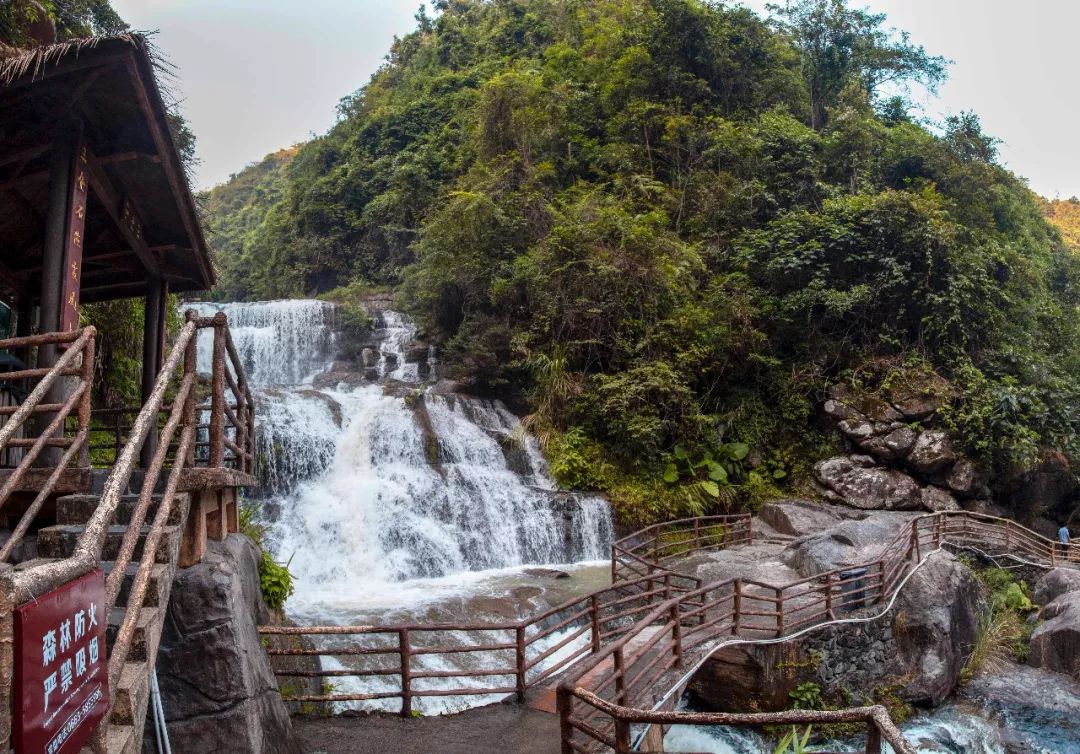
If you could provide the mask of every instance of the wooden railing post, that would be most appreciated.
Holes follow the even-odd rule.
[[[96,332],[95,328],[89,328],[90,335],[83,349],[81,379],[86,388],[79,403],[77,423],[78,430],[89,432],[91,419],[92,399],[92,388],[95,354]],[[89,441],[87,441],[80,452],[80,465],[88,468],[90,464],[89,455]]]
[[[561,754],[576,754],[572,744],[574,729],[570,721],[573,714],[574,699],[572,695],[560,685],[556,691],[556,704],[560,722]]]
[[[185,401],[182,427],[191,426],[195,435],[195,440],[192,444],[185,464],[191,469],[195,466],[196,453],[195,449],[198,441],[196,409],[197,401],[196,390],[194,386]],[[184,376],[197,373],[197,357],[198,329],[195,334],[188,343],[184,355]],[[195,310],[187,310],[186,315],[186,321],[191,322],[197,318]],[[192,515],[196,515],[197,511],[192,510]]]
[[[614,585],[617,581],[617,553],[616,544],[611,544],[611,580]]]
[[[12,722],[12,713],[15,694],[14,689],[14,654],[13,613],[16,606],[15,601],[14,585],[12,580],[13,566],[0,562],[0,751],[6,752],[11,750]]]
[[[824,590],[826,614],[828,620],[834,620],[835,616],[833,608],[831,576],[831,572],[827,572],[825,575],[825,581]]]
[[[775,587],[774,591],[776,599],[776,613],[777,635],[778,637],[783,635],[785,627],[782,593],[782,587]]]
[[[400,666],[401,692],[402,705],[400,713],[402,717],[412,717],[411,668],[410,631],[406,628],[400,628],[398,631]]]
[[[868,724],[865,752],[868,754],[881,754],[882,746],[882,741],[881,732],[876,723],[872,721]]]
[[[681,617],[679,604],[677,603],[671,606],[669,614],[669,619],[672,625],[672,638],[673,654],[675,661],[675,667],[681,668],[683,665],[683,657],[681,627]]]
[[[520,625],[515,628],[516,642],[516,675],[517,697],[519,702],[523,702],[525,697],[526,685],[526,653],[525,630],[524,625]]]
[[[590,598],[590,608],[592,632],[591,641],[593,654],[599,652],[601,648],[600,625],[600,612],[599,599],[597,594],[593,593]]]
[[[217,312],[213,318],[213,335],[212,366],[210,436],[209,441],[210,455],[208,464],[209,468],[221,468],[224,464],[224,404],[226,332],[227,318],[223,312]]]
[[[738,634],[741,627],[742,584],[741,579],[736,579],[734,583],[733,592],[733,634]]]

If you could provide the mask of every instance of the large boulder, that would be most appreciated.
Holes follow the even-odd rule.
[[[919,434],[907,458],[907,462],[922,474],[935,474],[944,470],[957,459],[957,455],[946,432],[938,430],[929,430]]]
[[[865,468],[844,455],[817,462],[814,467],[815,478],[827,489],[826,496],[835,502],[866,510],[916,510],[922,508],[922,498],[919,486],[911,477],[899,471],[881,468]]]
[[[923,507],[932,512],[943,512],[960,510],[960,507],[955,498],[950,493],[943,489],[931,485],[922,490],[922,495]]]
[[[912,519],[913,514],[876,512],[860,520],[846,520],[830,528],[803,537],[790,544],[782,554],[783,561],[804,577],[872,561],[880,555],[882,548],[896,536],[898,531]]]
[[[804,500],[778,500],[763,504],[757,516],[779,534],[798,537],[829,528],[845,520],[863,515],[835,505]]]
[[[791,707],[790,692],[802,683],[817,683],[828,699],[851,704],[873,701],[879,689],[896,687],[901,698],[918,705],[938,705],[954,691],[975,637],[978,617],[987,608],[977,577],[964,565],[945,551],[934,552],[904,586],[891,610],[883,613],[880,605],[841,616],[863,618],[858,622],[833,624],[786,642],[768,645],[747,644],[726,647],[713,654],[693,677],[689,689],[710,709],[726,711],[769,711]]]
[[[1080,591],[1070,591],[1062,594],[1041,609],[1038,615],[1040,622],[1031,635],[1028,662],[1034,667],[1075,676],[1080,670]]]
[[[1055,600],[1062,595],[1069,592],[1080,591],[1080,570],[1072,568],[1060,567],[1051,570],[1041,577],[1032,591],[1032,599],[1036,604],[1045,605]]]
[[[223,542],[211,542],[201,563],[178,572],[173,586],[158,655],[157,670],[172,749],[177,754],[201,754],[226,750],[232,754],[300,754],[300,750],[267,655],[261,645],[256,626],[269,618],[259,590],[259,550],[248,538],[234,533]]]
[[[1021,519],[1029,521],[1047,514],[1061,514],[1062,519],[1067,516],[1069,504],[1073,502],[1078,493],[1077,480],[1070,467],[1068,458],[1062,454],[1055,451],[1046,451],[1034,470],[1015,474],[1006,484],[1009,500],[1009,506]]]
[[[983,589],[973,572],[953,556],[942,550],[931,554],[901,590],[894,606],[894,625],[898,647],[897,665],[911,677],[901,694],[912,703],[936,706],[946,699],[957,685],[971,648],[975,643],[979,618],[988,610]]]

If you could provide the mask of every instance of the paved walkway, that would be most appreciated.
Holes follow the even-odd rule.
[[[362,717],[293,718],[294,729],[302,743],[305,754],[560,754],[559,716],[521,705],[496,704],[452,715],[404,719],[395,715],[376,714]]]

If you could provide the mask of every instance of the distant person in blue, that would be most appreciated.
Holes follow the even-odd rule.
[[[1067,557],[1069,553],[1070,535],[1070,531],[1067,525],[1063,525],[1059,530],[1059,539],[1064,553]]]

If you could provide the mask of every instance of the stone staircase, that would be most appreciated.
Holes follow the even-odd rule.
[[[151,528],[145,524],[131,562],[125,569],[125,576],[115,605],[109,612],[107,643],[110,657],[123,620],[129,609],[139,609],[139,615],[127,660],[112,694],[114,702],[108,731],[107,750],[110,754],[137,754],[142,751],[143,731],[150,699],[151,679],[168,605],[170,591],[176,571],[183,529],[190,507],[190,495],[177,494],[154,560],[149,583],[142,605],[129,605],[129,597],[143,552],[144,541]],[[57,500],[57,524],[38,531],[38,551],[41,558],[60,559],[72,556],[79,537],[99,503],[99,496],[91,495],[67,495]],[[130,493],[122,498],[103,550],[102,566],[107,575],[111,572],[139,496]],[[154,494],[146,519],[146,524],[153,519],[162,496]]]

